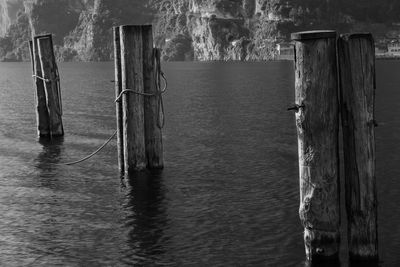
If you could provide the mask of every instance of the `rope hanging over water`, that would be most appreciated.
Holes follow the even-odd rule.
[[[120,101],[123,95],[127,93],[133,93],[139,95],[150,97],[157,97],[158,102],[157,105],[157,111],[158,117],[157,122],[157,126],[161,129],[164,127],[165,123],[164,111],[164,107],[162,95],[166,92],[168,85],[167,80],[164,74],[161,69],[160,61],[155,58],[154,65],[155,67],[154,76],[156,92],[154,93],[146,93],[140,92],[130,89],[125,89],[121,91],[121,92],[115,100],[115,102]],[[95,151],[89,155],[79,160],[73,162],[65,163],[63,165],[74,165],[80,163],[89,159],[99,153],[117,134],[117,129],[108,139],[108,140]],[[161,90],[161,78],[164,82],[164,86]],[[58,76],[58,69],[57,74]],[[60,90],[59,95],[60,97]],[[42,77],[37,77],[40,78]]]
[[[65,163],[63,164],[66,165],[74,165],[82,162],[89,159],[101,151],[116,135],[117,133],[117,129],[113,134],[113,135],[108,138],[108,140],[95,151],[89,155],[79,160],[73,162]]]

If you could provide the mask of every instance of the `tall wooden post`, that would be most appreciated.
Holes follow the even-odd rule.
[[[144,77],[143,72],[143,30],[141,26],[131,26],[128,25],[120,27],[121,62],[122,76],[122,88],[134,91],[126,93],[122,96],[123,110],[123,131],[124,153],[124,171],[128,174],[134,171],[146,169],[147,165],[145,144],[144,107],[144,86],[143,81]]]
[[[122,100],[118,100],[116,103],[116,113],[117,135],[117,141],[118,161],[119,169],[122,174],[124,171],[124,150],[123,143],[124,145],[123,132],[123,117]],[[121,57],[120,34],[120,27],[113,27],[114,37],[114,50],[115,72],[115,92],[117,98],[122,90],[122,85],[121,62]]]
[[[127,174],[147,168],[154,169],[163,168],[163,158],[162,135],[160,121],[162,102],[160,88],[159,89],[160,82],[158,74],[160,73],[160,55],[159,50],[153,48],[153,34],[151,25],[127,25],[114,28],[115,82],[115,89],[117,97],[117,103],[116,108],[117,118],[118,138],[120,169]]]
[[[162,135],[161,128],[159,124],[160,120],[160,115],[161,102],[159,102],[161,97],[158,87],[160,85],[159,76],[155,77],[155,74],[160,73],[160,53],[159,49],[153,48],[153,34],[151,25],[143,26],[143,51],[144,59],[143,63],[144,73],[144,92],[154,96],[149,96],[145,98],[145,131],[146,153],[148,165],[148,168],[155,169],[163,168],[163,156]]]
[[[37,130],[38,136],[50,136],[49,123],[49,117],[46,102],[46,95],[44,85],[44,81],[39,77],[42,77],[42,70],[40,62],[39,54],[38,49],[37,40],[40,36],[33,38],[33,41],[30,41],[30,47],[33,75],[36,88],[35,96],[36,102],[36,110]]]
[[[375,125],[374,114],[375,88],[375,65],[374,42],[372,34],[346,34],[339,38],[338,45],[340,77],[341,107],[343,134],[345,174],[346,204],[348,223],[348,230],[349,252],[351,260],[378,260],[377,213],[377,194],[375,172],[375,150],[374,129]]]
[[[311,31],[305,32],[293,33],[291,37],[295,42],[295,74],[296,124],[298,133],[300,188],[300,202],[299,215],[304,228],[304,240],[307,259],[312,262],[320,260],[337,260],[338,256],[340,239],[339,170],[338,143],[338,136],[339,124],[337,78],[336,49],[336,31]]]
[[[46,96],[46,103],[49,121],[49,132],[50,136],[63,136],[64,134],[62,119],[62,111],[61,94],[59,86],[59,79],[57,65],[55,59],[53,48],[52,35],[45,35],[36,38],[39,52],[40,62],[44,84]]]

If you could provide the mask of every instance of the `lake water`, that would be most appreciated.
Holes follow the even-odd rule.
[[[116,140],[112,142],[97,156],[79,165],[67,166],[62,163],[80,159],[99,147],[115,131],[115,117],[113,79],[113,63],[60,63],[63,99],[65,138],[51,143],[38,141],[36,131],[33,82],[29,63],[0,63],[0,266],[130,266],[134,264],[143,266],[304,266],[304,251],[301,225],[298,216],[299,193],[298,180],[297,139],[293,113],[285,111],[294,100],[294,77],[292,62],[242,63],[165,63],[163,67],[169,80],[169,89],[165,95],[166,125],[164,129],[165,169],[161,172],[145,173],[125,183],[120,177],[117,166]],[[377,61],[377,92],[376,115],[379,126],[376,131],[377,145],[377,171],[379,206],[379,233],[381,266],[400,266],[400,186],[398,182],[400,175],[400,61]],[[347,266],[346,254],[343,247],[342,266]]]

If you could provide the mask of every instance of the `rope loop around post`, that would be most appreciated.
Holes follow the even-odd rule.
[[[49,79],[36,75],[32,75],[33,78],[36,78],[44,81],[45,82],[57,81],[56,82],[60,81],[60,79],[58,75],[58,69],[57,71],[57,75],[55,79]]]
[[[161,129],[165,126],[165,114],[163,100],[162,95],[166,92],[168,85],[167,79],[166,78],[164,72],[161,71],[161,67],[159,62],[156,58],[154,62],[155,66],[155,72],[154,70],[156,92],[154,93],[149,93],[139,92],[135,90],[130,89],[126,89],[122,90],[115,100],[115,102],[119,102],[124,94],[131,93],[147,97],[158,97],[157,112],[158,114],[157,127]],[[161,86],[161,79],[162,79],[164,83],[164,87],[162,89]]]
[[[31,76],[37,79],[43,80],[45,82],[50,82],[50,80],[43,77],[41,77],[37,75],[33,75]]]
[[[121,92],[115,100],[115,102],[119,102],[124,94],[128,93],[132,93],[143,96],[156,96],[156,94],[152,94],[140,92],[130,89],[125,89],[121,91]]]
[[[57,112],[61,117],[63,114],[62,102],[61,97],[61,91],[60,78],[58,68],[57,66],[55,70],[56,77],[53,79],[47,79],[47,78],[36,75],[32,75],[33,78],[39,79],[47,83],[50,82],[54,81],[56,83],[58,99],[57,100],[59,104],[59,109]]]
[[[164,73],[161,69],[161,65],[160,60],[159,53],[155,53],[154,60],[154,74],[155,78],[154,78],[156,90],[158,98],[157,111],[158,117],[157,122],[157,126],[160,130],[161,129],[165,126],[165,114],[163,101],[162,94],[166,92],[168,84]],[[164,82],[164,86],[165,87],[161,88],[161,77]]]

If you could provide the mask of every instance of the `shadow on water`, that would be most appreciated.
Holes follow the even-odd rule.
[[[324,261],[316,260],[318,261],[313,262],[307,261],[305,262],[304,267],[340,267],[344,265],[342,264],[341,264],[340,260]]]
[[[125,184],[127,191],[124,205],[124,209],[126,213],[125,220],[125,226],[128,231],[128,245],[130,249],[130,253],[126,259],[130,263],[142,264],[159,262],[161,257],[166,251],[164,251],[166,239],[164,235],[164,229],[166,229],[168,222],[166,211],[167,205],[165,198],[165,189],[163,183],[163,175],[161,170],[156,171],[149,171],[136,173],[125,179]]]
[[[349,267],[381,267],[383,263],[384,262],[370,261],[372,262],[366,261],[350,261],[349,263]]]
[[[306,262],[304,266],[307,267],[338,267],[342,266],[343,267],[347,266],[352,267],[380,267],[382,266],[382,262],[370,261],[372,262],[366,261],[349,261],[348,264],[343,264],[339,261],[329,261],[327,262],[316,262],[314,263]]]
[[[50,178],[54,176],[58,168],[58,165],[60,161],[62,152],[64,149],[64,137],[60,137],[49,139],[50,138],[39,137],[39,142],[42,146],[42,150],[38,156],[36,160],[36,167],[40,172],[40,177],[45,178]]]

